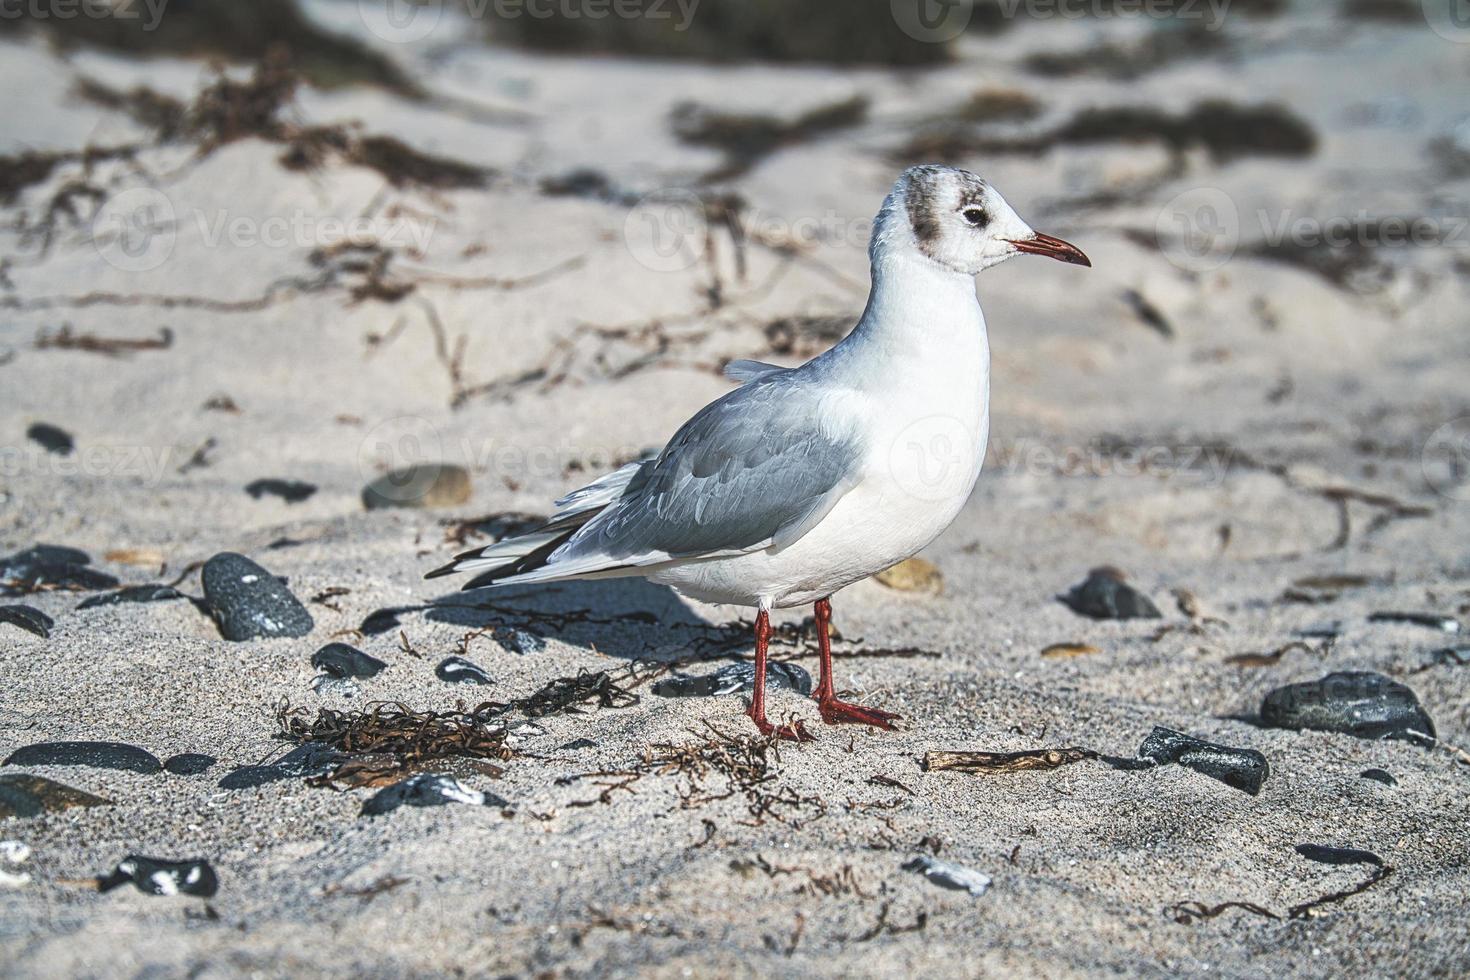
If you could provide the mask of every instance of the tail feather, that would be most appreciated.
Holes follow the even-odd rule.
[[[557,510],[547,522],[524,534],[498,541],[488,546],[461,553],[451,562],[426,574],[425,578],[430,579],[463,572],[481,572],[464,585],[464,589],[480,588],[517,575],[544,568],[550,556],[582,527],[618,499],[644,462],[638,461],[624,466],[589,485],[567,495],[557,501]]]

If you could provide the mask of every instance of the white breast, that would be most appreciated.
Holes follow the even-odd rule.
[[[848,349],[836,371],[853,371],[859,386],[851,396],[858,401],[868,435],[860,480],[815,528],[780,552],[765,551],[662,568],[648,577],[702,601],[782,607],[811,603],[905,559],[925,547],[953,522],[973,489],[983,461],[988,434],[989,357],[982,315],[971,294],[968,307],[948,323],[933,324],[909,350]]]

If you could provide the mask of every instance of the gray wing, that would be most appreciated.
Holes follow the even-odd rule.
[[[751,381],[706,407],[682,427],[658,457],[642,465],[620,497],[553,554],[545,567],[548,577],[623,565],[645,565],[673,559],[744,553],[770,547],[784,548],[815,526],[856,482],[862,452],[855,425],[830,409],[822,411],[821,400],[789,371]]]

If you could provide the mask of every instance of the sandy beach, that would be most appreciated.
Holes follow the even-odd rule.
[[[450,6],[424,31],[385,27],[368,4],[312,0],[301,16],[357,51],[347,83],[296,71],[288,58],[228,59],[60,42],[47,25],[0,31],[0,115],[0,557],[47,545],[86,553],[0,561],[0,606],[26,605],[51,622],[0,620],[0,760],[44,742],[121,742],[197,772],[17,761],[1,768],[0,972],[12,977],[461,976],[1458,976],[1470,971],[1470,809],[1470,387],[1470,116],[1470,35],[1410,4],[1239,4],[1211,28],[1165,17],[1024,18],[958,34],[935,64],[721,61],[546,50]],[[720,369],[733,358],[797,364],[840,339],[863,311],[871,218],[902,167],[944,162],[982,173],[1030,223],[1085,249],[1091,270],[1021,257],[976,279],[993,349],[991,447],[974,496],[911,581],[862,581],[834,597],[838,686],[905,718],[900,732],[822,725],[810,700],[775,689],[771,715],[805,719],[815,743],[769,743],[749,725],[743,694],[671,698],[660,685],[749,661],[751,610],[695,603],[637,579],[467,593],[423,573],[549,510],[552,500],[661,444],[696,410],[732,387]],[[1271,727],[1261,705],[1272,690],[1358,671],[1408,686],[1433,724],[1435,739]],[[312,723],[391,705],[444,724],[484,705],[475,753],[273,762],[329,733]],[[303,635],[228,641],[200,581],[203,562],[229,551],[280,577],[312,621]],[[1270,769],[1255,795],[1187,764],[1126,765],[1157,725],[1264,758]],[[208,863],[219,883],[210,896],[96,888],[127,856]],[[1156,606],[1158,618],[1092,619],[1058,599],[1108,565]],[[364,803],[414,771],[452,775],[469,799],[364,815]],[[1081,750],[1055,765],[976,773],[925,768],[926,753]],[[391,507],[365,507],[364,488],[396,470],[425,463],[461,468],[467,480],[389,492]],[[775,657],[817,674],[810,608],[777,613]],[[338,641],[385,664],[370,678],[324,678],[312,654]],[[108,803],[27,810],[16,776],[41,777]],[[178,595],[78,607],[119,587],[155,584]],[[492,683],[450,683],[436,669],[452,655],[471,661]],[[922,863],[933,858],[979,874],[968,891]]]

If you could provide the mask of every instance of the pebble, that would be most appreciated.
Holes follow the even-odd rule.
[[[220,780],[219,787],[228,790],[251,788],[287,779],[324,775],[333,769],[347,757],[342,752],[326,744],[317,742],[305,742],[274,761],[266,764],[237,767]]]
[[[31,850],[28,845],[16,840],[0,841],[0,860],[9,865],[22,865],[30,858]],[[29,873],[18,871],[13,872],[0,867],[0,888],[20,888],[32,881]]]
[[[902,866],[904,870],[921,873],[932,882],[946,888],[954,890],[963,890],[976,897],[983,895],[993,882],[990,877],[974,869],[926,855],[921,855],[907,862]]]
[[[280,580],[246,557],[226,551],[214,556],[203,566],[202,579],[205,601],[218,624],[221,634],[228,640],[241,641],[262,637],[300,637],[310,632],[314,625],[311,615]]]
[[[307,500],[319,490],[316,485],[302,481],[267,478],[254,480],[243,489],[254,499],[258,500],[267,495],[279,497],[288,504],[294,504]]]
[[[495,630],[495,637],[502,646],[512,652],[521,655],[533,654],[543,652],[547,646],[547,642],[543,638],[518,628],[510,627]]]
[[[566,751],[576,751],[589,748],[596,748],[601,744],[589,738],[581,737],[559,746],[559,750]]]
[[[45,422],[37,422],[29,426],[26,433],[27,437],[41,446],[49,453],[66,456],[71,454],[75,448],[75,443],[72,435],[59,427]]]
[[[665,697],[703,697],[718,696],[753,691],[755,678],[755,668],[752,662],[738,662],[701,676],[668,678],[657,683],[652,688],[653,694]],[[811,675],[799,665],[768,660],[766,675],[767,687],[793,690],[805,696],[810,695],[813,685]]]
[[[422,463],[394,470],[372,481],[362,492],[362,500],[366,509],[401,508],[440,508],[457,506],[468,501],[471,495],[471,483],[469,474],[464,468],[450,464]]]
[[[49,638],[50,630],[54,625],[54,620],[39,610],[24,604],[0,605],[0,623],[8,623],[42,638]]]
[[[189,776],[202,774],[214,765],[218,760],[208,754],[194,753],[181,753],[170,757],[163,762],[163,767],[167,772],[177,775]]]
[[[938,595],[943,591],[943,577],[938,567],[933,563],[924,559],[915,557],[901,562],[875,575],[874,579],[879,583],[891,589],[908,592],[925,592]]]
[[[442,774],[420,773],[384,788],[363,803],[360,816],[381,816],[404,805],[419,807],[437,806],[455,802],[479,806],[509,806],[507,801],[493,794],[467,788],[451,776]]]
[[[54,765],[61,766],[82,766],[130,771],[146,774],[154,774],[162,771],[162,764],[151,752],[136,746],[116,742],[98,741],[56,741],[31,744],[15,750],[0,764],[26,766]]]
[[[33,817],[45,812],[57,812],[75,807],[111,806],[111,801],[46,778],[25,773],[0,773],[0,818],[13,817]]]
[[[1061,600],[1078,614],[1097,619],[1161,618],[1160,611],[1150,598],[1129,585],[1123,572],[1111,566],[1102,566],[1091,570],[1084,581],[1070,590]]]
[[[1368,622],[1402,623],[1421,626],[1447,633],[1460,633],[1462,624],[1455,618],[1432,613],[1393,611],[1382,611],[1369,614]]]
[[[1378,768],[1370,768],[1360,773],[1360,778],[1366,779],[1380,783],[1386,786],[1396,786],[1398,782],[1395,777],[1385,770]]]
[[[310,664],[333,678],[339,679],[354,678],[370,678],[375,676],[385,668],[387,664],[350,645],[339,642],[333,642],[322,647],[313,654]]]
[[[1307,729],[1343,733],[1366,739],[1402,739],[1423,744],[1433,741],[1436,734],[1434,725],[1411,689],[1380,674],[1368,672],[1335,672],[1318,680],[1284,686],[1269,693],[1264,700],[1260,712],[1261,722],[1270,728]]]
[[[71,591],[93,591],[116,587],[119,583],[115,577],[88,567],[92,558],[80,549],[42,544],[0,559],[0,596],[24,595],[40,591],[66,590]]]
[[[1368,864],[1382,867],[1383,861],[1379,856],[1372,852],[1360,849],[1339,847],[1309,843],[1297,844],[1295,849],[1298,854],[1315,862],[1333,865],[1345,865]]]
[[[1269,765],[1265,756],[1256,750],[1234,748],[1207,741],[1157,725],[1139,747],[1137,757],[1161,764],[1176,763],[1250,794],[1257,795],[1269,773]]]
[[[371,636],[380,635],[401,627],[400,616],[406,613],[417,611],[421,607],[389,607],[376,610],[368,615],[360,625],[359,629],[364,635]]]
[[[211,897],[219,891],[217,875],[208,861],[200,859],[180,861],[164,860],[135,855],[129,855],[119,862],[111,873],[97,878],[98,891],[103,893],[131,882],[141,892],[152,895],[175,895],[182,894],[201,897]]]
[[[129,586],[117,590],[90,597],[78,605],[78,610],[82,610],[124,603],[146,603],[186,598],[183,593],[169,586],[160,584]]]
[[[493,684],[492,680],[484,670],[472,662],[460,656],[449,656],[439,663],[435,670],[436,676],[441,680],[452,683],[463,682],[485,685]]]

